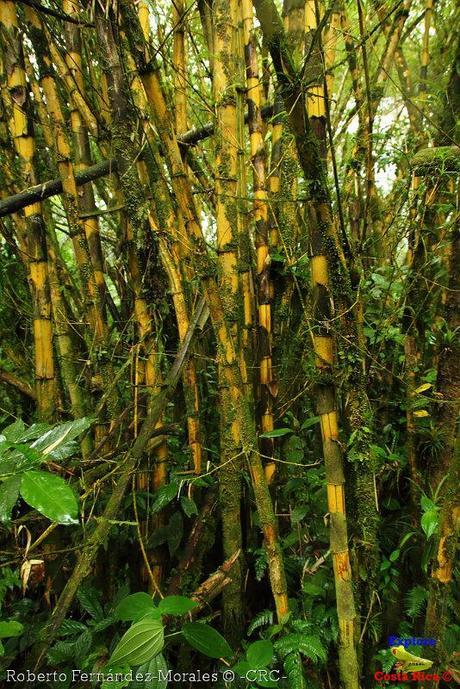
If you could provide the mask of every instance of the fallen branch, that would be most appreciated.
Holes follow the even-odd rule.
[[[196,563],[199,556],[199,546],[203,539],[203,534],[213,509],[216,503],[216,497],[214,492],[210,488],[206,494],[204,503],[200,510],[199,514],[196,518],[185,547],[183,555],[169,584],[168,589],[168,595],[173,595],[180,592],[180,585],[185,575]]]
[[[204,582],[200,586],[191,596],[192,600],[196,601],[199,605],[192,610],[192,615],[196,615],[200,611],[209,605],[212,600],[216,598],[231,581],[229,574],[233,566],[240,556],[240,549],[229,558]]]
[[[34,203],[44,200],[52,196],[62,193],[62,179],[55,179],[44,183],[31,187],[24,191],[1,200],[0,203],[0,217],[6,216]],[[75,180],[78,187],[90,182],[117,171],[116,162],[111,159],[89,167],[83,171],[76,174]]]
[[[32,204],[62,193],[62,179],[54,179],[29,188],[24,191],[0,200],[0,217],[4,217]],[[77,187],[106,176],[117,171],[117,163],[113,158],[89,167],[75,175]],[[214,123],[209,123],[201,128],[189,130],[178,137],[179,144],[186,146],[193,145],[211,136],[214,131]],[[262,108],[262,117],[267,118],[273,115],[273,106],[269,105]]]
[[[15,388],[28,397],[34,400],[36,399],[35,391],[33,389],[28,383],[22,381],[13,374],[6,371],[0,369],[0,380],[1,380]]]

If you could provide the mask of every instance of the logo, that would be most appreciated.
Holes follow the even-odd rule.
[[[429,646],[431,647],[436,645],[436,640],[432,638],[418,637],[406,637],[388,636],[388,645],[391,647],[396,647],[401,645],[405,648],[412,646]]]

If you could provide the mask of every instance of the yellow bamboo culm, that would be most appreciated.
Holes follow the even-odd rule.
[[[307,113],[309,117],[322,118],[326,117],[326,109],[323,76],[323,69],[317,69],[319,82],[307,88]],[[315,0],[306,0],[305,7],[305,22],[306,48],[309,49],[309,44],[318,28],[318,24],[316,12],[316,4]],[[315,54],[313,58],[315,62],[319,61],[319,57]]]
[[[238,256],[238,236],[240,219],[238,194],[241,182],[238,156],[239,142],[238,104],[236,89],[238,78],[238,0],[215,0],[212,9],[214,24],[213,94],[216,104],[216,121],[215,182],[217,250],[219,269],[219,284],[224,312],[224,316],[231,340],[228,347],[218,350],[218,369],[221,463],[219,484],[222,509],[222,536],[224,557],[228,558],[242,547],[241,510],[241,455],[241,442],[240,427],[235,404],[241,392],[228,385],[226,357],[236,355],[244,380],[243,363],[244,353],[239,346],[242,340],[242,324],[237,318],[240,295],[240,281],[237,268]],[[240,558],[235,578],[223,592],[223,623],[226,634],[234,640],[244,624],[241,593],[243,584],[242,570]]]
[[[158,226],[151,213],[149,219],[152,231],[159,241],[161,258],[170,282],[180,341],[182,343],[189,326],[189,319],[183,280],[192,277],[186,266],[191,248],[185,230],[179,232],[178,227],[184,228],[183,215],[179,207],[176,212],[176,218],[172,210],[169,194],[164,181],[159,179],[157,191],[158,199],[163,209],[168,208],[166,223],[169,237],[174,242],[170,250],[166,245]],[[183,383],[187,414],[187,425],[188,439],[194,472],[197,476],[201,473],[203,452],[199,419],[200,403],[197,372],[194,358],[190,356],[183,374]],[[180,104],[175,113],[175,120],[178,131],[185,131],[187,127],[185,40],[184,26],[180,31],[177,25],[185,10],[184,5],[177,5],[175,11],[179,13],[174,24],[178,30],[175,36],[175,48],[173,61],[176,77],[180,82],[181,90]],[[148,41],[150,34],[149,11],[147,3],[140,2],[138,8],[138,16],[144,39]],[[149,109],[148,97],[145,88],[148,82],[134,82],[141,113],[147,113]],[[150,125],[147,129],[147,137],[154,153],[156,149],[156,142],[152,138],[153,132]],[[160,158],[156,156],[157,163],[160,170],[162,165]]]
[[[28,270],[34,310],[33,323],[35,386],[39,417],[45,421],[52,421],[55,413],[56,387],[53,348],[53,331],[51,319],[51,301],[49,280],[46,231],[41,203],[36,203],[26,207],[24,211],[25,225],[27,229],[23,248]],[[29,186],[37,183],[34,166],[35,142],[27,112],[28,104],[28,90],[15,4],[7,0],[1,0],[0,5],[0,21],[5,33],[5,56],[6,82],[10,115],[8,124],[17,154],[19,158],[24,186]]]
[[[77,190],[73,165],[71,159],[71,150],[57,88],[52,73],[52,64],[51,57],[48,51],[48,44],[42,40],[45,29],[36,11],[29,7],[25,7],[25,13],[40,69],[40,83],[43,89],[51,121],[54,128],[55,146],[58,162],[58,167],[64,191],[63,202],[66,213],[73,244],[75,259],[79,270],[83,291],[85,295],[85,310],[94,336],[97,341],[101,341],[105,336],[105,324],[101,314],[99,294],[96,284],[83,223],[79,216],[79,194]]]
[[[246,70],[246,86],[249,115],[248,123],[250,136],[250,150],[254,192],[253,213],[255,228],[258,331],[259,342],[258,347],[260,353],[259,362],[259,397],[261,409],[260,427],[263,433],[274,430],[273,406],[274,384],[272,357],[272,303],[274,296],[273,284],[270,278],[269,227],[269,215],[265,152],[263,133],[264,128],[261,113],[262,89],[260,81],[253,17],[253,8],[251,0],[243,0],[243,33],[245,48]],[[267,461],[265,465],[265,475],[268,483],[273,481],[277,465],[270,459],[273,455],[273,439],[265,439],[261,444],[261,451]]]

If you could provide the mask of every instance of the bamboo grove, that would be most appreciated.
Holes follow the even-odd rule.
[[[202,686],[370,689],[376,686],[413,687],[394,672],[427,671],[411,679],[427,689],[460,683],[460,639],[458,565],[460,455],[457,432],[460,386],[459,327],[460,11],[452,0],[172,0],[91,0],[0,0],[0,336],[0,665],[5,686],[26,686],[25,672],[58,671],[60,687],[192,687],[197,681],[189,673],[211,673]],[[74,669],[121,673],[116,681],[71,674]],[[128,675],[135,667],[149,668],[153,678],[137,680]],[[42,686],[56,686],[57,679],[46,676]]]

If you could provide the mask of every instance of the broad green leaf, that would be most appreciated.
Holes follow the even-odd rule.
[[[130,685],[130,689],[166,689],[168,682],[167,676],[168,668],[166,661],[162,653],[160,653],[148,662],[140,666],[133,672],[134,680]]]
[[[291,512],[291,520],[292,524],[296,524],[300,522],[305,516],[307,512],[307,507],[303,505],[297,505],[299,506],[294,507]]]
[[[260,640],[251,644],[246,651],[246,657],[252,669],[257,669],[265,667],[272,661],[274,650],[273,645],[270,641],[264,640]]]
[[[78,524],[78,504],[77,499],[73,491],[63,479],[53,474],[39,471],[28,471],[22,476],[20,490],[21,495],[28,504],[53,521],[66,525],[73,524]]]
[[[53,666],[59,665],[65,662],[69,663],[75,659],[74,650],[74,641],[58,641],[50,648],[47,654],[48,660],[52,667]]]
[[[80,605],[92,618],[98,622],[102,622],[104,619],[104,614],[102,606],[99,599],[99,593],[94,587],[87,585],[81,585],[77,593],[77,598]]]
[[[14,443],[20,442],[22,440],[22,436],[25,430],[25,425],[22,419],[17,419],[14,423],[8,426],[2,430],[2,435],[4,435],[7,440]]]
[[[428,540],[436,531],[438,526],[438,511],[434,509],[425,512],[421,519],[421,525],[424,532]]]
[[[320,422],[320,418],[319,416],[316,416],[309,418],[304,421],[301,426],[301,430],[305,430],[315,425]]]
[[[187,517],[190,517],[198,514],[198,509],[195,501],[183,495],[180,500],[182,508]]]
[[[167,540],[169,552],[171,557],[176,551],[179,547],[182,540],[183,534],[183,518],[181,512],[177,511],[172,514],[172,515],[169,521],[168,528],[168,533]]]
[[[40,465],[44,461],[44,457],[37,450],[33,449],[26,444],[20,444],[7,442],[3,444],[0,459],[0,475],[11,474],[18,474],[23,471],[28,470]]]
[[[65,619],[59,628],[57,632],[57,636],[62,637],[72,635],[79,634],[83,632],[87,629],[86,625],[82,623],[72,619]]]
[[[437,507],[434,501],[429,498],[425,495],[422,495],[420,500],[420,504],[423,511],[425,512],[429,510],[435,510],[438,508]]]
[[[82,667],[83,663],[91,648],[92,644],[93,638],[91,630],[87,629],[75,640],[74,645],[74,657],[77,667]]]
[[[12,476],[0,485],[0,522],[10,522],[12,510],[18,498],[21,480],[21,476]]]
[[[162,614],[169,615],[183,615],[190,611],[197,606],[197,602],[190,599],[184,596],[176,595],[166,597],[159,602],[158,607]]]
[[[247,660],[240,660],[232,669],[236,675],[238,677],[242,679],[246,677],[247,673],[251,671],[252,669],[251,665],[250,664]]]
[[[228,643],[220,633],[208,625],[200,622],[187,623],[182,627],[182,632],[186,640],[191,646],[205,655],[214,658],[221,658],[230,657],[233,653]]]
[[[35,423],[28,428],[24,429],[15,442],[25,443],[31,440],[35,440],[42,435],[52,428],[49,424],[43,423]]]
[[[0,621],[0,639],[20,636],[23,632],[23,625],[16,621],[12,620],[10,621]]]
[[[173,500],[177,495],[180,486],[176,483],[171,483],[161,487],[156,493],[154,502],[149,513],[153,514],[157,513]]]
[[[289,428],[278,428],[261,434],[260,434],[259,438],[274,438],[283,436],[294,432]]]
[[[113,652],[109,661],[109,665],[127,664],[130,666],[141,665],[148,662],[163,649],[164,643],[164,628],[161,622],[157,620],[146,619],[133,624],[123,636]]]
[[[139,592],[127,596],[116,606],[115,615],[118,620],[125,621],[134,621],[138,620],[146,613],[153,609],[153,602],[151,597],[145,592]]]
[[[417,394],[420,394],[432,388],[432,384],[430,383],[425,383],[416,388],[414,392]]]
[[[84,417],[76,420],[67,422],[51,428],[36,440],[31,446],[46,455],[54,457],[54,451],[65,442],[66,444],[78,437],[83,432],[89,428],[93,422],[93,418]]]

